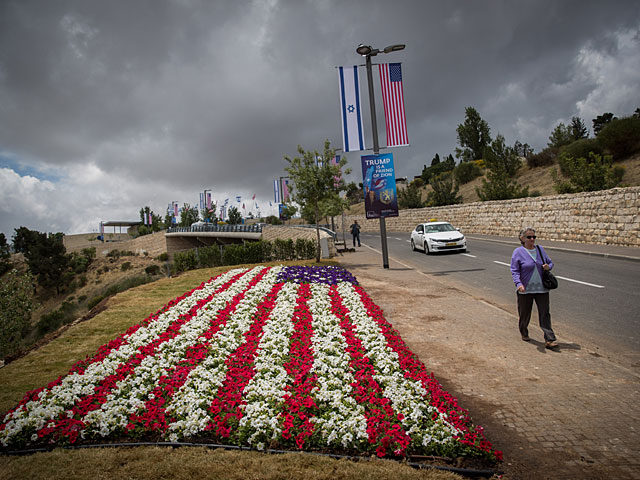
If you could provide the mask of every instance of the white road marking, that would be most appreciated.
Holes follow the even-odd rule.
[[[402,241],[403,239],[402,238],[395,237],[393,238],[399,241]]]
[[[462,255],[473,258],[478,258],[474,255],[473,255],[466,253],[462,253]]]
[[[556,275],[556,278],[571,282],[580,284],[593,287],[596,288],[606,288],[603,286],[599,285],[581,281],[576,280]],[[494,263],[502,265],[509,266],[510,268],[510,264],[498,261],[494,261]]]

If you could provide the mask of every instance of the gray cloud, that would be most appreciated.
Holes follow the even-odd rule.
[[[41,230],[81,231],[93,227],[99,220],[136,218],[139,207],[148,204],[159,213],[172,199],[193,204],[202,188],[212,188],[217,199],[238,195],[248,198],[255,193],[263,206],[272,196],[272,180],[284,174],[283,154],[294,154],[297,145],[319,149],[325,137],[341,147],[336,65],[363,64],[354,48],[361,42],[377,47],[406,42],[407,50],[374,58],[376,62],[402,61],[411,147],[393,149],[398,175],[416,176],[435,154],[448,155],[456,146],[455,127],[464,120],[464,107],[474,106],[488,122],[494,135],[501,132],[511,144],[517,139],[541,150],[555,124],[581,114],[589,127],[594,116],[605,111],[628,116],[638,105],[640,3],[633,1],[600,2],[537,0],[510,2],[496,0],[431,2],[401,0],[392,4],[376,1],[199,1],[183,0],[115,2],[85,1],[5,1],[0,4],[0,151],[9,171],[41,171],[40,179],[56,177],[46,189],[51,214],[39,218],[32,204],[15,200],[27,194],[25,177],[4,175],[1,200],[13,204],[0,212],[0,230],[9,235],[28,218]],[[379,135],[384,145],[382,103],[377,96]],[[358,152],[347,155],[352,166],[357,166]],[[76,205],[77,216],[61,214]],[[100,202],[84,198],[100,192]],[[371,144],[367,118],[367,141]]]

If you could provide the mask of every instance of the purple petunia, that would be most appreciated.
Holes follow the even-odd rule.
[[[358,286],[356,278],[348,271],[342,267],[334,266],[290,266],[284,268],[278,275],[278,282],[291,282],[300,284],[307,283],[321,283],[331,285],[336,285],[342,282],[348,282]]]

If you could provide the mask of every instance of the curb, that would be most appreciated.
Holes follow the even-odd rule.
[[[640,262],[640,257],[631,256],[601,252],[594,252],[583,250],[579,250],[570,248],[547,245],[544,245],[545,250],[555,250],[570,253],[575,253],[584,255],[595,256],[631,261]],[[465,235],[466,238],[478,241],[507,244],[508,245],[514,245],[518,246],[519,242],[497,239],[490,239]]]

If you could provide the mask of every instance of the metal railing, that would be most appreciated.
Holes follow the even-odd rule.
[[[239,224],[237,225],[226,224],[228,225],[202,225],[187,227],[173,227],[168,229],[166,233],[179,233],[202,232],[228,232],[251,233],[262,233],[262,224],[244,225]]]

